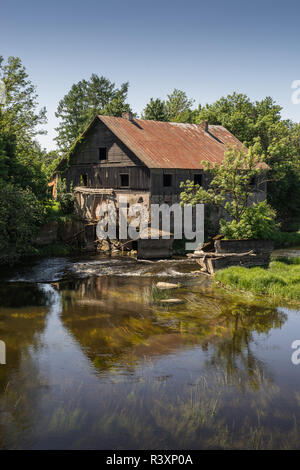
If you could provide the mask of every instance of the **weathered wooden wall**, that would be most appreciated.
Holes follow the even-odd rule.
[[[202,186],[206,188],[207,184],[208,178],[202,170],[193,170],[171,169],[151,169],[151,194],[155,196],[160,195],[169,195],[174,194],[179,195],[181,191],[180,187],[180,183],[189,180],[194,181],[194,174],[202,174]],[[168,174],[172,175],[172,186],[166,187],[163,183],[164,179],[163,174]]]
[[[134,189],[146,190],[150,188],[150,171],[103,123],[99,121],[92,127],[86,135],[84,141],[78,146],[78,150],[71,156],[70,166],[63,176],[66,177],[68,185],[72,182],[74,186],[81,186],[81,175],[87,175],[87,186],[97,188],[107,188],[122,189],[120,175],[123,173],[129,173],[129,188]],[[107,160],[99,160],[99,148],[107,148]]]

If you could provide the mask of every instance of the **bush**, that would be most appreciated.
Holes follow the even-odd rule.
[[[247,207],[243,213],[239,221],[234,220],[230,221],[225,221],[223,218],[220,222],[220,230],[226,239],[271,239],[274,233],[278,228],[275,221],[276,213],[265,201],[251,205],[251,207]]]
[[[274,247],[276,248],[293,247],[300,247],[300,232],[284,232],[276,231],[272,234],[271,238],[274,242]]]
[[[74,212],[74,208],[75,196],[72,190],[72,186],[71,186],[69,191],[68,192],[66,181],[64,180],[60,180],[60,178],[57,187],[57,200],[59,203],[61,208],[62,214],[66,215]]]
[[[39,226],[43,220],[43,209],[42,205],[30,189],[23,189],[0,180],[0,263],[10,262],[18,260],[23,254],[33,252],[32,242],[34,237],[37,232]]]

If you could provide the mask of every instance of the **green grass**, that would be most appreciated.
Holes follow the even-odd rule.
[[[154,282],[153,284],[152,282],[151,290],[148,296],[148,300],[150,303],[154,303],[159,302],[162,300],[172,297],[170,289],[159,289]]]
[[[274,232],[272,238],[274,242],[274,247],[276,248],[289,247],[300,246],[300,231],[296,232],[281,232],[277,231],[279,232]]]
[[[285,299],[291,301],[300,301],[300,258],[287,259],[289,260],[272,261],[268,269],[257,267],[253,268],[235,267],[231,267],[218,271],[215,275],[215,282],[221,283],[223,286],[262,295],[267,295],[274,298]]]

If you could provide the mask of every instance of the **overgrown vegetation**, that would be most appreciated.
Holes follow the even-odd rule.
[[[219,172],[213,167],[209,168],[213,178],[211,189],[204,194],[202,188],[197,188],[190,182],[185,185],[182,201],[191,203],[204,201],[208,204],[221,204],[233,220],[230,225],[227,221],[221,222],[221,229],[228,238],[273,238],[276,246],[298,245],[298,234],[280,234],[276,229],[274,219],[275,209],[277,222],[281,222],[284,229],[298,231],[300,226],[300,125],[281,118],[281,108],[269,97],[253,102],[246,95],[235,93],[221,98],[212,104],[194,106],[194,100],[181,90],[175,89],[164,100],[153,97],[145,107],[141,117],[148,119],[189,123],[200,123],[207,119],[209,124],[223,125],[250,149],[248,157],[243,151],[228,150],[227,158]],[[39,109],[36,90],[19,57],[9,57],[6,62],[0,55],[0,75],[6,87],[6,103],[0,106],[0,179],[1,191],[0,224],[0,263],[16,260],[34,250],[33,240],[40,225],[52,218],[60,218],[73,212],[72,191],[66,189],[64,181],[60,185],[57,204],[52,203],[50,191],[47,184],[61,158],[70,155],[82,132],[95,115],[99,113],[116,116],[130,110],[130,105],[126,102],[129,84],[125,82],[118,87],[104,76],[92,74],[89,80],[84,79],[74,84],[59,103],[56,114],[60,121],[57,132],[58,149],[48,152],[42,149],[36,140],[38,135],[44,132],[41,127],[46,121],[46,108]],[[267,163],[268,205],[260,202],[249,209],[246,203],[254,192],[253,179],[259,185],[262,161]],[[231,174],[236,180],[228,178],[228,166],[231,161]],[[226,199],[231,192],[231,203]]]
[[[47,179],[43,169],[43,152],[34,138],[40,133],[39,126],[46,122],[46,109],[38,110],[35,88],[31,82],[19,58],[9,57],[6,64],[0,56],[0,73],[6,87],[6,104],[0,107],[0,263],[17,261],[24,253],[28,254],[33,250],[32,241],[37,231],[38,227],[43,222],[44,204],[48,198],[47,189]]]
[[[300,247],[300,231],[296,232],[282,232],[276,231],[272,234],[271,238],[274,242],[274,246],[275,248],[296,247]]]
[[[277,232],[277,226],[275,220],[276,213],[265,200],[259,203],[255,203],[251,206],[246,208],[241,216],[239,221],[233,220],[229,222],[221,219],[220,224],[220,232],[224,235],[225,239],[271,239]]]
[[[279,261],[272,261],[268,269],[257,267],[252,268],[238,267],[230,267],[216,272],[215,277],[215,281],[220,283],[224,286],[257,294],[267,295],[280,299],[284,299],[292,301],[300,301],[300,258],[291,258],[289,259],[283,259]]]
[[[44,152],[36,141],[36,137],[43,132],[40,127],[46,122],[46,108],[38,109],[37,95],[34,86],[30,80],[20,59],[15,57],[9,57],[6,63],[0,56],[0,75],[5,85],[6,91],[6,101],[4,105],[0,105],[0,264],[17,262],[24,256],[39,254],[41,250],[34,246],[34,241],[40,226],[50,220],[59,219],[73,211],[72,197],[66,190],[63,182],[59,190],[59,198],[57,202],[52,201],[47,183],[59,159],[57,152]],[[52,251],[57,251],[54,246]]]
[[[184,204],[193,204],[202,203],[208,205],[213,205],[221,208],[226,219],[224,218],[220,220],[220,230],[226,239],[266,239],[270,238],[277,227],[275,221],[276,212],[264,201],[250,205],[253,200],[254,195],[254,191],[259,192],[264,183],[264,174],[266,170],[263,156],[255,153],[255,148],[250,147],[249,152],[233,147],[226,150],[224,158],[221,164],[213,164],[203,161],[203,168],[210,173],[211,177],[210,185],[207,190],[191,181],[180,184],[183,191],[181,194],[181,202]]]

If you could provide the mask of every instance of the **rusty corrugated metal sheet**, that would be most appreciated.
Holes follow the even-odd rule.
[[[237,139],[227,130],[221,126],[210,125],[207,132],[201,125],[176,123],[160,122],[148,120],[134,119],[131,121],[127,119],[107,116],[98,115],[99,119],[142,161],[150,168],[197,169],[201,168],[201,162],[204,160],[214,163],[220,163],[223,159],[226,148],[226,144],[235,145],[239,148],[243,147],[242,143]]]

